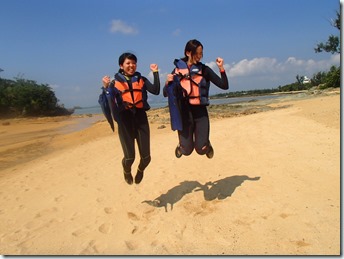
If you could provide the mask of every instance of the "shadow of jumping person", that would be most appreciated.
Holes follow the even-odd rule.
[[[183,181],[178,185],[167,191],[167,193],[161,195],[153,200],[146,200],[141,203],[146,203],[152,206],[157,207],[165,207],[165,212],[169,211],[166,209],[169,203],[173,211],[173,205],[182,199],[185,195],[190,193],[194,191],[204,191],[204,199],[207,201],[211,201],[217,198],[217,199],[221,200],[231,196],[234,192],[237,187],[241,186],[242,183],[247,180],[256,181],[260,179],[260,177],[251,178],[245,175],[240,176],[235,176],[227,177],[223,179],[212,182],[208,182],[202,186],[198,181]]]
[[[142,203],[146,203],[152,206],[157,207],[165,207],[165,211],[167,212],[167,205],[170,204],[171,208],[172,211],[173,209],[173,205],[180,200],[187,194],[192,192],[193,190],[197,188],[197,187],[202,188],[202,185],[197,181],[183,181],[178,185],[167,191],[167,193],[161,195],[153,200],[148,200],[142,201]]]
[[[204,193],[204,199],[207,201],[211,201],[217,198],[217,199],[222,200],[232,195],[237,187],[241,186],[242,183],[247,180],[256,181],[260,179],[260,177],[257,177],[251,178],[245,175],[241,175],[243,176],[234,176],[223,178],[225,179],[218,180],[214,182],[208,182],[200,187],[201,188],[194,190],[197,191],[203,191]]]

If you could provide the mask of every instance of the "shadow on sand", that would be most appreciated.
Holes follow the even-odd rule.
[[[212,182],[208,182],[203,185],[196,181],[186,181],[182,182],[178,185],[167,191],[167,193],[161,195],[153,200],[146,200],[142,202],[150,205],[156,207],[164,207],[167,213],[167,206],[169,203],[173,211],[173,205],[183,198],[183,196],[190,193],[194,191],[203,191],[204,195],[204,199],[207,201],[211,201],[215,199],[223,200],[224,199],[231,196],[234,192],[236,188],[240,186],[244,181],[248,180],[252,181],[256,181],[260,179],[260,177],[251,178],[247,176],[244,175],[240,176],[235,176],[227,177],[223,179]]]

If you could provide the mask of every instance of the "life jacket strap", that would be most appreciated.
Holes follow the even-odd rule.
[[[123,107],[124,105],[125,109],[129,109],[136,108],[138,104],[143,102],[143,100],[140,100],[134,103],[126,102],[125,100],[123,103]]]
[[[134,92],[142,92],[142,89],[126,89],[120,92],[123,92],[121,93]]]

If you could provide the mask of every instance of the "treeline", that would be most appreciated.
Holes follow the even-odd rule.
[[[57,99],[53,90],[47,84],[37,84],[35,81],[18,78],[11,80],[0,78],[0,117],[4,118],[5,117],[32,116],[54,116],[69,115],[73,113],[73,111],[69,110],[58,104],[59,100]]]
[[[308,90],[314,87],[318,87],[319,89],[334,88],[340,87],[340,67],[332,66],[328,72],[319,72],[313,75],[309,82],[305,83],[304,81],[304,77],[296,76],[296,82],[282,86],[278,86],[277,88],[267,89],[258,89],[252,90],[231,92],[218,94],[212,96],[212,98],[223,98],[247,96],[253,96],[262,95],[281,92],[287,92],[304,90]]]

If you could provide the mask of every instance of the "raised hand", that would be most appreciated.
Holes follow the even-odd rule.
[[[220,70],[224,70],[224,69],[223,65],[224,61],[221,57],[219,57],[216,59],[216,63],[218,67]]]
[[[108,88],[108,84],[109,86],[111,79],[110,81],[110,76],[104,76],[102,79],[103,86],[106,88],[107,86]]]
[[[151,64],[150,67],[150,69],[154,72],[158,71],[158,65],[156,64]]]
[[[169,82],[173,81],[173,79],[174,75],[172,74],[168,74],[167,77],[167,82]]]

